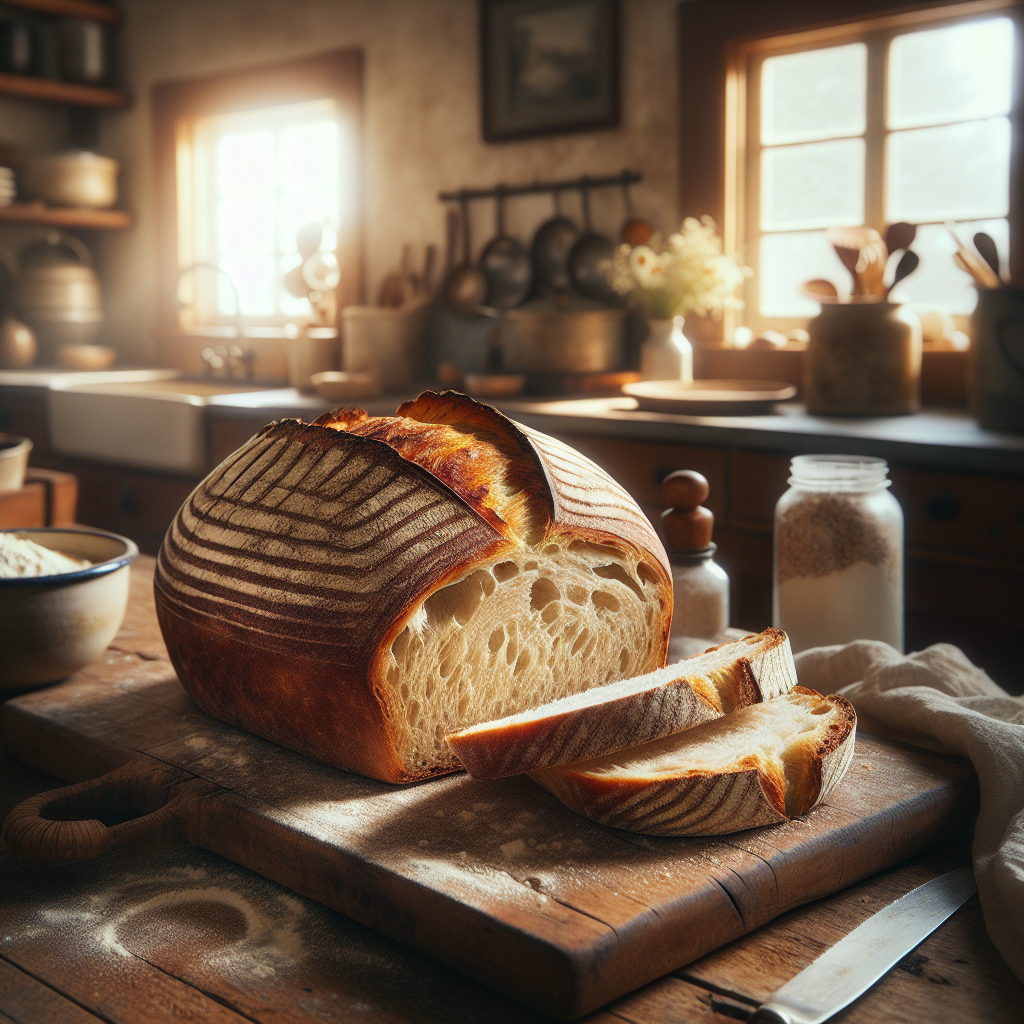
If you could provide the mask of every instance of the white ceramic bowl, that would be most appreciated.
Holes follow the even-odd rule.
[[[0,689],[32,686],[60,680],[100,656],[113,639],[123,620],[128,598],[129,564],[139,553],[132,540],[110,533],[84,529],[55,527],[16,529],[2,531],[74,557],[89,559],[94,564],[82,569],[56,575],[0,578]]]
[[[116,203],[118,195],[117,179],[119,166],[116,160],[88,151],[74,150],[66,152],[26,158],[21,171],[21,186],[30,197],[58,206],[97,208],[110,208]]]

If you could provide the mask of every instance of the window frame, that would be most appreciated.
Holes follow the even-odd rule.
[[[181,184],[189,179],[190,139],[194,123],[208,117],[320,100],[332,100],[338,115],[352,130],[356,147],[355,196],[351,202],[352,220],[346,225],[339,225],[337,254],[342,274],[337,290],[337,308],[363,301],[364,287],[363,263],[364,237],[361,189],[363,78],[363,55],[358,48],[347,48],[294,59],[200,77],[156,84],[152,90],[158,207],[159,326],[162,333],[188,333],[189,320],[177,305],[176,288],[180,269],[194,261],[194,250],[186,240],[183,247],[180,227],[191,215],[192,196]],[[202,325],[234,324],[235,318],[218,316],[218,324]]]
[[[786,331],[806,325],[807,316],[765,316],[760,313],[758,298],[760,241],[763,232],[760,225],[761,186],[760,159],[763,148],[760,138],[761,118],[761,68],[767,58],[825,47],[864,43],[867,48],[865,155],[865,224],[884,233],[887,223],[885,215],[886,140],[892,131],[887,127],[888,52],[892,39],[901,34],[1013,14],[1016,5],[1009,0],[973,0],[973,2],[883,16],[841,25],[736,41],[728,47],[727,79],[731,102],[727,104],[726,165],[732,172],[726,195],[724,234],[726,248],[753,269],[754,276],[744,287],[744,308],[735,319],[756,333],[766,330]],[[1009,118],[1015,136],[1020,96],[1015,94]],[[1018,20],[1016,50],[1019,62],[1021,40]],[[967,317],[957,317],[959,328],[966,326]],[[1011,252],[1018,246],[1011,235]]]
[[[739,254],[736,196],[738,129],[744,96],[731,59],[739,45],[801,33],[820,33],[818,39],[837,39],[856,26],[866,27],[888,18],[904,19],[910,26],[957,17],[999,12],[1014,19],[1017,29],[1015,80],[1018,88],[1010,124],[1014,140],[1010,172],[1010,274],[1016,282],[1024,281],[1024,109],[1021,93],[1024,63],[1021,0],[976,0],[968,3],[939,0],[911,7],[886,0],[773,0],[772,4],[739,0],[692,0],[679,6],[677,18],[678,42],[679,149],[678,210],[680,217],[710,214],[721,226],[727,252]],[[688,335],[703,346],[730,344],[737,314],[727,309],[721,321],[688,318]]]

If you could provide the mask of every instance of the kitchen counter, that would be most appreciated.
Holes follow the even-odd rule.
[[[635,399],[617,398],[511,400],[492,403],[510,417],[536,429],[555,434],[565,433],[690,445],[727,446],[772,451],[795,449],[810,452],[870,455],[913,465],[1024,476],[1024,437],[984,430],[963,410],[930,409],[911,416],[875,418],[839,418],[808,415],[799,404],[778,404],[775,414],[745,417],[688,416],[637,411]],[[291,388],[221,396],[212,401],[207,414],[212,418],[252,421],[293,416],[309,420],[337,406]],[[372,415],[390,415],[407,396],[390,396],[351,404],[364,406]]]
[[[31,1021],[211,1021],[220,1024],[360,1020],[415,1024],[542,1024],[546,1019],[317,903],[196,846],[143,856],[102,855],[85,863],[55,866],[26,863],[0,849],[0,1020]],[[933,851],[873,876],[838,893],[786,913],[753,932],[584,1018],[585,1024],[667,1024],[678,1021],[732,1024],[872,913],[939,872],[969,862],[966,845]],[[842,1016],[848,1024],[884,1024],[915,1021],[1000,1024],[1018,1020],[1024,989],[998,956],[987,935],[975,896]],[[106,661],[82,670],[102,686],[104,665],[137,660],[139,678],[154,679],[169,669],[152,608],[152,559],[141,557],[132,568],[128,615]],[[0,817],[16,803],[61,782],[0,755]]]

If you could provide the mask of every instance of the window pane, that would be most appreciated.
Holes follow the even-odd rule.
[[[1008,119],[1002,117],[976,122],[893,133],[888,139],[887,152],[888,161],[886,214],[888,222],[903,221],[915,222],[1000,217],[1007,213],[1009,198],[1010,127]]]
[[[1009,112],[1012,98],[1013,24],[1008,17],[900,35],[893,40],[890,51],[889,127],[902,128],[985,117]]]
[[[818,314],[819,304],[800,295],[798,290],[805,281],[815,278],[831,279],[841,294],[850,292],[851,277],[827,240],[826,231],[766,235],[760,238],[759,263],[759,300],[761,313],[766,316],[812,316]]]
[[[217,246],[219,255],[270,254],[274,249],[273,230],[273,207],[271,197],[252,197],[254,198],[226,200],[218,204]]]
[[[235,198],[269,193],[273,187],[273,139],[271,131],[259,131],[222,136],[217,145],[217,176],[220,195],[225,198]]]
[[[921,259],[918,269],[892,292],[894,301],[921,303],[942,306],[950,312],[966,314],[972,311],[976,302],[976,291],[969,275],[957,267],[952,260],[957,245],[942,225],[924,225],[919,228],[913,247]],[[995,241],[1003,263],[1007,260],[1009,248],[1009,235],[1008,222],[1003,219],[961,223],[956,226],[959,237],[969,246],[974,233],[985,230]]]
[[[246,316],[268,316],[276,313],[276,286],[275,261],[272,256],[260,257],[231,257],[220,260],[220,265],[232,277],[239,290],[242,314]],[[222,279],[218,285],[218,312],[229,316],[234,314],[234,299],[230,286]]]
[[[281,187],[284,192],[314,191],[336,186],[338,175],[338,133],[336,121],[326,121],[317,123],[283,127],[280,136],[281,164]]]
[[[761,140],[763,145],[769,145],[861,134],[865,129],[865,112],[867,48],[862,42],[848,45],[814,50],[768,58],[762,65],[761,83],[762,89]]]
[[[842,140],[763,150],[761,158],[761,230],[774,230],[862,224],[864,219],[864,177],[865,147],[863,139]]]

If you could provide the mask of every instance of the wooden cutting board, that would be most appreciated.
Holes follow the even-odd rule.
[[[134,610],[135,628],[99,661],[61,684],[11,699],[0,709],[0,733],[6,752],[62,779],[77,783],[139,760],[177,794],[156,828],[154,815],[115,828],[111,834],[149,828],[153,846],[190,841],[242,864],[557,1018],[575,1018],[744,934],[796,905],[828,895],[967,827],[974,812],[976,783],[969,765],[960,760],[860,735],[851,772],[827,802],[801,821],[712,839],[656,838],[616,831],[575,816],[527,777],[479,782],[460,775],[399,788],[338,771],[216,721],[199,710],[179,685],[154,636],[151,606]]]

